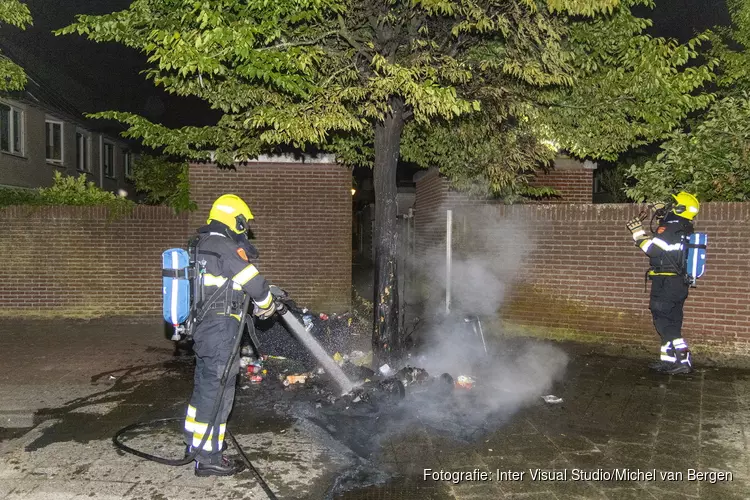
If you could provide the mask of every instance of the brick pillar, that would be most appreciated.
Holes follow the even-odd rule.
[[[415,202],[415,214],[416,248],[418,255],[428,248],[438,245],[442,237],[432,229],[436,227],[446,218],[440,210],[445,208],[449,190],[446,180],[441,177],[437,168],[431,168],[415,176],[416,191]]]
[[[559,197],[542,200],[546,203],[592,203],[593,191],[593,174],[597,167],[596,163],[588,161],[582,162],[574,159],[561,157],[554,160],[554,167],[547,173],[539,173],[536,178],[531,184],[536,187],[550,187],[556,189],[559,193]]]
[[[351,300],[352,221],[351,171],[333,160],[312,158],[303,162],[290,157],[261,157],[261,159],[237,165],[230,169],[221,169],[211,164],[190,164],[191,197],[198,205],[198,210],[191,214],[191,231],[205,223],[211,204],[220,194],[231,193],[239,195],[248,203],[255,217],[251,227],[260,256],[258,268],[269,281],[287,290],[295,301],[316,311],[329,313],[349,309]]]

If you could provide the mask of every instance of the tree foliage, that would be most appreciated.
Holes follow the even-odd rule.
[[[147,76],[172,93],[198,96],[226,113],[214,127],[184,127],[173,131],[133,114],[109,112],[98,116],[117,119],[130,125],[128,134],[152,146],[166,146],[164,152],[198,159],[212,157],[227,164],[285,144],[323,146],[358,164],[372,163],[373,139],[370,123],[383,118],[393,95],[403,98],[411,124],[405,132],[404,151],[409,160],[426,165],[430,159],[456,155],[447,171],[458,180],[457,165],[468,166],[465,177],[475,178],[476,164],[496,190],[514,179],[519,159],[523,170],[549,158],[549,151],[532,139],[549,139],[577,155],[611,158],[631,146],[651,142],[676,125],[689,112],[706,105],[711,96],[690,94],[710,77],[710,65],[684,67],[696,54],[697,39],[685,45],[644,35],[650,21],[634,17],[629,8],[636,3],[652,4],[650,0],[521,0],[483,3],[446,0],[373,2],[333,0],[262,2],[219,1],[135,0],[129,9],[104,16],[83,16],[59,33],[77,32],[97,41],[117,41],[147,53],[152,66]],[[462,150],[489,137],[504,161],[488,162],[482,147]],[[483,109],[480,115],[453,124],[452,119]],[[444,141],[461,127],[457,141]]]
[[[703,37],[709,39],[711,43],[707,56],[716,61],[717,101],[705,112],[672,132],[661,146],[661,152],[651,160],[630,166],[628,173],[637,183],[626,191],[636,201],[662,199],[669,193],[681,189],[697,194],[701,201],[721,200],[726,201],[742,201],[750,199],[750,106],[750,0],[727,0],[733,23],[731,27],[721,27],[708,31]]]
[[[541,125],[543,137],[558,143],[574,155],[615,161],[619,154],[631,148],[651,143],[662,138],[692,112],[706,107],[713,99],[712,94],[696,92],[705,83],[713,79],[714,60],[697,65],[698,49],[708,36],[702,35],[682,45],[673,40],[648,36],[644,31],[652,24],[650,20],[633,16],[629,8],[639,3],[653,7],[652,0],[624,2],[611,16],[600,17],[592,21],[575,21],[569,32],[575,79],[574,85],[539,92],[539,103],[550,107],[537,106],[533,115]]]
[[[22,68],[1,53],[0,54],[0,91],[15,91],[23,89],[25,86],[27,78]],[[27,6],[18,0],[0,0],[0,23],[6,23],[17,27],[23,29],[32,24],[32,20],[30,12]]]
[[[184,161],[174,161],[162,156],[142,155],[134,162],[132,179],[138,192],[145,193],[147,202],[153,204],[164,204],[171,207],[178,212],[197,209],[196,204],[190,200],[188,163]]]
[[[702,201],[750,201],[750,95],[745,93],[736,97],[727,97],[715,103],[703,119],[689,132],[675,130],[661,146],[661,151],[655,159],[642,165],[633,165],[628,173],[638,181],[636,185],[627,190],[628,195],[637,201],[667,199],[670,193],[680,190],[685,190],[694,194]]]
[[[460,187],[484,185],[494,194],[528,188],[529,176],[541,165],[548,164],[556,152],[550,143],[576,156],[613,160],[623,151],[661,139],[690,113],[708,106],[714,96],[694,92],[712,78],[713,60],[696,65],[699,45],[708,38],[702,35],[681,46],[672,40],[650,37],[644,33],[652,21],[633,16],[630,8],[638,3],[653,7],[652,1],[625,1],[608,15],[587,19],[565,20],[554,29],[562,41],[556,54],[558,71],[562,72],[554,85],[547,84],[537,65],[530,61],[524,65],[526,77],[521,79],[502,77],[487,81],[477,96],[482,106],[482,113],[447,122],[436,121],[415,133],[407,128],[404,139],[403,156],[423,166],[438,166]],[[485,91],[502,89],[502,93]]]
[[[711,42],[710,55],[720,61],[717,71],[717,82],[720,88],[719,93],[724,96],[750,91],[750,0],[727,0],[732,22],[731,27],[717,27],[705,33]]]
[[[499,197],[512,201],[524,196],[541,196],[555,194],[554,190],[531,187],[530,183],[540,166],[549,164],[556,154],[555,150],[539,141],[529,126],[512,122],[498,110],[485,106],[482,111],[451,121],[445,121],[427,126],[412,125],[405,130],[402,148],[402,158],[415,163],[423,168],[438,167],[456,189],[479,196],[488,195]]]

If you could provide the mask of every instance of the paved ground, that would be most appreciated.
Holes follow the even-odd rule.
[[[606,357],[574,344],[558,344],[548,352],[566,351],[569,359],[562,380],[545,391],[531,379],[522,398],[502,397],[502,411],[476,413],[481,403],[470,391],[458,392],[446,400],[433,398],[394,413],[372,417],[309,404],[311,389],[283,390],[271,379],[258,386],[241,385],[229,427],[279,498],[318,499],[328,496],[343,499],[600,498],[604,499],[647,498],[750,498],[748,435],[750,420],[750,372],[727,368],[702,368],[690,376],[662,377],[646,372],[643,360]],[[4,323],[0,327],[0,499],[183,499],[266,498],[249,471],[228,479],[198,479],[189,467],[166,467],[116,451],[110,440],[115,431],[135,421],[180,415],[191,388],[190,358],[176,355],[158,327],[100,322]],[[130,437],[130,445],[176,457],[182,452],[177,428],[167,426]],[[437,473],[487,473],[487,480],[434,480],[424,469]],[[538,352],[532,343],[496,362],[513,367],[508,376],[534,362],[533,356],[514,366],[508,356]],[[564,402],[548,405],[540,397],[551,391]],[[567,475],[542,481],[537,471]],[[697,481],[691,474],[693,470],[714,475]],[[607,480],[611,473],[632,475],[627,479]],[[512,392],[517,382],[498,390]]]

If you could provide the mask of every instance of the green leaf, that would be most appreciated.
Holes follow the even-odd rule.
[[[27,82],[27,78],[22,68],[16,63],[12,61],[0,52],[0,92],[22,90]],[[17,0],[0,0],[0,23],[5,23],[10,24],[18,28],[23,29],[32,24],[32,20],[30,12],[26,5]]]

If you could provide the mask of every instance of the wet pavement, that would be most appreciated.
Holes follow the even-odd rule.
[[[690,376],[662,376],[647,372],[644,359],[605,356],[588,346],[513,339],[498,343],[502,353],[491,359],[487,380],[478,379],[474,390],[458,389],[446,396],[409,386],[403,403],[328,403],[322,381],[286,390],[271,376],[258,385],[241,382],[229,428],[278,498],[307,499],[335,498],[350,499],[594,498],[609,499],[644,498],[750,498],[750,457],[746,433],[750,424],[750,371],[721,367],[700,367]],[[8,322],[0,323],[0,499],[184,499],[267,498],[249,471],[230,478],[196,478],[190,466],[167,467],[118,451],[110,440],[117,430],[134,422],[182,415],[192,384],[192,358],[176,354],[159,325],[106,322]],[[178,423],[129,433],[127,445],[177,459],[183,452]],[[551,405],[541,399],[548,393],[563,399]],[[270,370],[285,370],[282,362]]]

